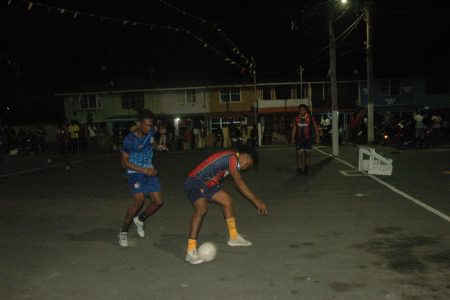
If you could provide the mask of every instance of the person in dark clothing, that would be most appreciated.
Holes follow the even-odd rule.
[[[309,114],[307,106],[302,103],[299,107],[299,115],[295,118],[293,123],[292,130],[291,142],[295,144],[297,152],[297,175],[306,174],[308,173],[308,166],[310,165],[312,144],[313,144],[314,140],[316,144],[319,144],[319,136],[318,127],[314,117]]]

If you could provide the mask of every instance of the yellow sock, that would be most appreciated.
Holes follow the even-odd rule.
[[[229,233],[231,239],[236,239],[238,235],[236,226],[235,219],[233,216],[232,218],[230,218],[226,219],[226,221]]]
[[[187,251],[191,251],[197,248],[197,241],[194,239],[188,239],[188,247]]]

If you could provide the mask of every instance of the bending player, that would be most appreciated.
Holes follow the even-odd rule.
[[[238,152],[228,150],[215,153],[202,162],[193,170],[188,175],[185,181],[185,188],[189,199],[194,209],[194,213],[191,220],[186,259],[189,262],[193,264],[200,264],[204,260],[197,254],[197,240],[201,227],[202,221],[208,210],[208,202],[213,202],[222,206],[224,216],[229,232],[228,246],[250,246],[252,243],[241,236],[237,231],[233,207],[233,201],[230,195],[219,187],[219,183],[225,177],[230,174],[238,190],[247,198],[252,202],[257,209],[258,215],[267,215],[268,211],[266,204],[254,194],[241,178],[239,171],[244,170],[250,167],[255,163],[256,157],[256,150],[242,150]]]

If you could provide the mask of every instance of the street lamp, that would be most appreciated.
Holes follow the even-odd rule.
[[[335,8],[335,0],[329,0],[329,16],[328,20],[329,26],[329,32],[330,54],[330,70],[329,70],[331,89],[332,111],[332,152],[333,156],[339,156],[339,127],[338,100],[337,90],[336,67],[336,48],[335,41],[334,24],[335,20],[334,16]],[[348,1],[344,0],[340,0],[340,4],[346,5]]]

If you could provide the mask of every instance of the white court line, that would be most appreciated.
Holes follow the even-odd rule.
[[[0,175],[0,178],[2,178],[19,175],[33,172],[49,168],[54,167],[65,165],[64,163],[59,163],[57,164],[52,164],[41,167],[28,169],[20,171],[13,172]],[[93,156],[88,158],[71,161],[70,160],[70,164],[74,164],[86,161],[105,156],[109,155],[111,154],[103,154],[101,155]]]
[[[428,205],[398,189],[390,184],[380,179],[373,175],[369,174],[365,172],[360,172],[366,175],[372,179],[383,185],[392,191],[420,206],[432,213],[449,222],[450,222],[450,217],[443,213]],[[335,157],[330,154],[319,149],[315,147],[314,148],[314,149],[323,154],[327,156],[332,157],[338,161],[348,166],[357,170],[358,170],[358,168],[347,162],[337,157]]]

